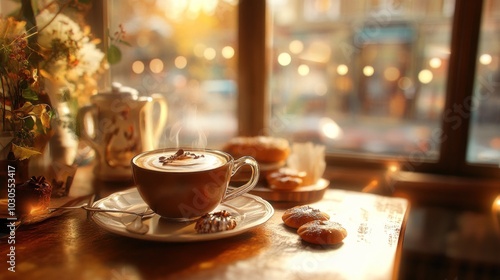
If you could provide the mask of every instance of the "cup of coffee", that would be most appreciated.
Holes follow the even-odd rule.
[[[257,162],[251,156],[244,156],[236,160],[230,155],[222,151],[206,149],[187,149],[167,148],[149,151],[139,154],[132,158],[131,163],[134,181],[141,196],[147,205],[156,213],[164,218],[182,221],[192,220],[212,211],[220,204],[250,191],[257,183],[259,176],[259,168]],[[238,188],[228,188],[230,180],[240,167],[249,165],[252,174],[247,182]]]

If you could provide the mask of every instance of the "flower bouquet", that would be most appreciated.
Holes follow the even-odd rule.
[[[2,148],[2,158],[9,157],[13,159],[23,160],[40,153],[42,147],[37,144],[39,138],[45,138],[49,131],[53,112],[48,104],[49,98],[43,87],[39,74],[38,68],[33,63],[32,49],[28,46],[28,36],[24,30],[26,24],[11,18],[6,19],[0,19],[0,86],[1,98],[0,102],[1,126],[3,135]]]
[[[91,95],[97,92],[99,76],[106,72],[108,65],[104,52],[97,47],[102,41],[93,37],[90,27],[85,23],[85,14],[92,8],[92,1],[86,0],[21,0],[12,3],[19,6],[7,16],[0,15],[0,160],[6,159],[20,163],[44,152],[49,140],[59,146],[51,147],[51,154],[64,150],[71,141],[78,146],[75,119],[79,106],[89,101]],[[72,157],[62,159],[61,163],[52,155],[49,165],[59,168],[52,173],[60,174],[65,168],[74,164],[75,152]],[[118,48],[112,45],[112,52],[108,52],[108,56],[115,58],[120,55]]]

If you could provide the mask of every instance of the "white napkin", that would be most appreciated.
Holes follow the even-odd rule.
[[[306,172],[306,177],[304,181],[304,185],[311,185],[316,183],[323,175],[326,167],[325,156],[325,146],[321,145],[316,145],[310,142],[304,143],[293,143],[291,153],[287,160],[287,164],[290,168]]]

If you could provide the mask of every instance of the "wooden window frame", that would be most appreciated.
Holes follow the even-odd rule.
[[[425,189],[421,185],[426,184],[435,190],[445,190],[444,196],[449,196],[448,190],[454,191],[461,190],[476,193],[486,193],[490,196],[500,191],[500,168],[487,165],[467,163],[466,157],[471,109],[471,102],[475,80],[475,74],[483,1],[457,0],[452,25],[451,48],[446,95],[446,100],[441,130],[436,132],[436,139],[440,144],[440,158],[435,162],[425,162],[419,159],[419,154],[411,155],[406,159],[357,157],[331,154],[326,156],[329,168],[327,176],[341,182],[356,178],[359,184],[374,181],[369,178],[383,178],[382,181],[387,181],[388,167],[397,162],[401,168],[398,177],[390,178],[392,192],[398,188],[418,193]],[[269,17],[265,0],[239,0],[238,46],[239,60],[238,66],[239,76],[238,84],[239,88],[238,114],[239,136],[267,135],[272,124],[269,123],[270,110],[268,94],[269,61],[270,47]],[[447,182],[454,182],[451,188]],[[359,176],[361,172],[367,176]]]

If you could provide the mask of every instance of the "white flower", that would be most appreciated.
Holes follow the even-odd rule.
[[[74,54],[78,63],[69,68],[67,80],[75,80],[85,74],[92,75],[98,70],[104,57],[104,53],[93,44],[85,34],[77,23],[64,14],[53,14],[44,9],[37,17],[38,26],[41,28],[38,41],[41,46],[48,49],[51,47],[51,42],[55,39],[59,39],[63,42],[69,43],[73,41],[77,43],[78,48]],[[59,71],[64,69],[60,61],[51,66],[49,71],[53,71],[57,69]],[[58,74],[53,72],[53,76]]]
[[[78,65],[74,68],[72,70],[76,75],[80,76],[84,74],[92,75],[99,70],[102,61],[104,57],[104,53],[99,49],[93,43],[87,42],[82,44],[76,55],[79,61]]]
[[[74,96],[80,99],[84,99],[91,94],[96,86],[95,75],[101,67],[105,54],[98,48],[81,26],[64,14],[55,14],[45,10],[36,16],[39,29],[39,34],[38,41],[40,45],[52,58],[43,66],[53,83],[65,88]],[[65,53],[64,46],[61,54],[60,46],[54,47],[61,44],[69,49],[69,53]],[[53,42],[58,43],[53,46]]]
[[[38,42],[42,47],[47,48],[51,48],[51,42],[55,39],[59,39],[64,42],[71,40],[76,41],[81,40],[84,36],[79,25],[66,15],[62,14],[56,14],[52,13],[47,10],[44,10],[38,14],[36,18],[39,31]]]

